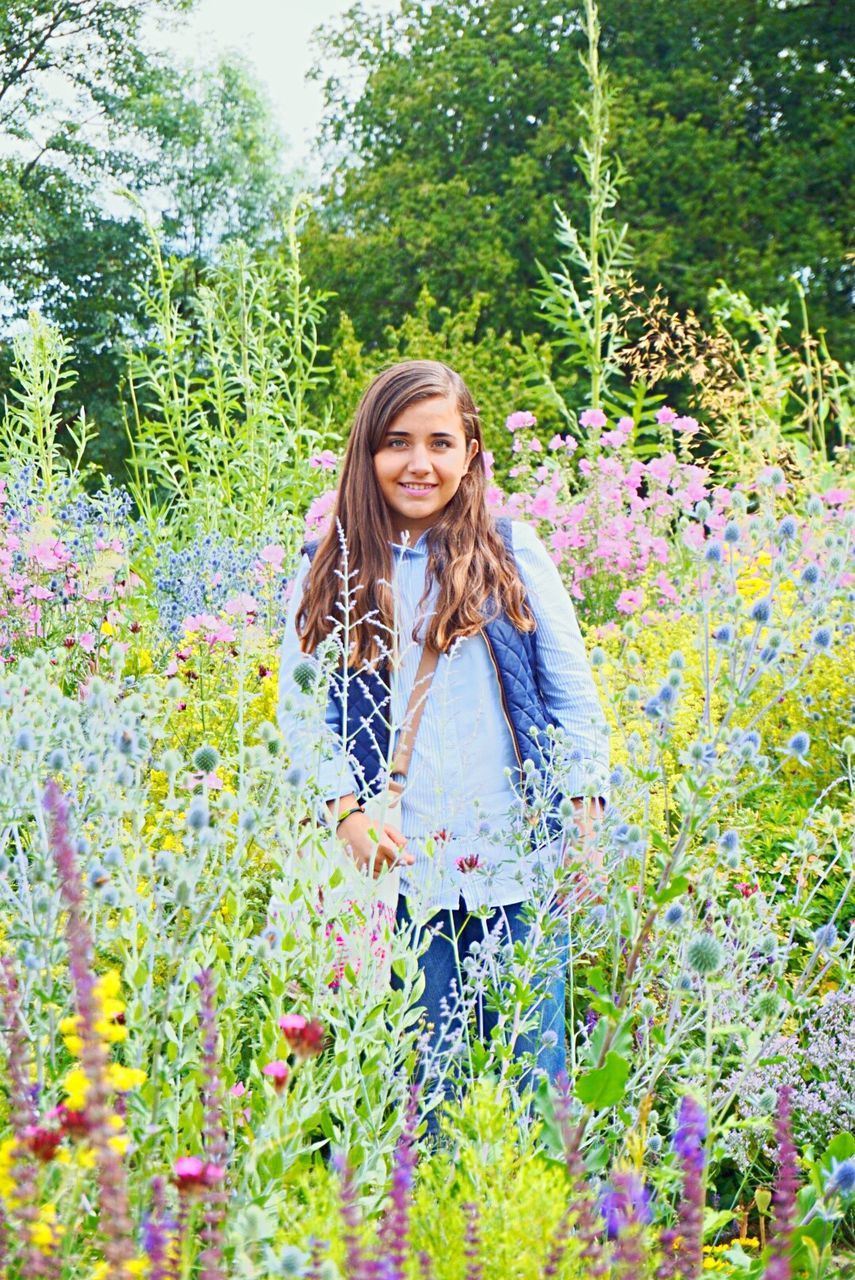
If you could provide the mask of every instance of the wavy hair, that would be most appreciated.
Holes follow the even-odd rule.
[[[306,581],[297,625],[303,652],[310,653],[340,625],[344,564],[359,614],[350,621],[348,665],[357,668],[377,665],[389,652],[381,637],[394,635],[392,520],[375,474],[374,459],[396,418],[414,403],[431,398],[454,396],[463,423],[467,449],[474,438],[479,447],[456,493],[427,532],[428,557],[425,590],[419,606],[413,640],[422,640],[442,653],[458,638],[476,634],[502,610],[520,631],[533,631],[535,624],[517,568],[487,508],[482,428],[472,396],[459,374],[439,361],[415,360],[393,365],[374,378],[361,398],[348,441],[330,527],[320,541]],[[418,620],[434,582],[439,584],[436,604],[424,637],[417,636]]]

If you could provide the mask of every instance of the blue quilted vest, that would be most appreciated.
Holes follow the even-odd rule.
[[[531,759],[538,775],[545,769],[546,728],[553,722],[548,715],[536,678],[536,632],[520,632],[502,611],[495,619],[486,623],[483,632],[495,672],[505,717],[509,727],[518,763],[514,784],[528,790],[528,780],[522,769],[523,761]],[[389,741],[388,727],[390,696],[387,664],[381,664],[377,671],[349,675],[347,692],[346,733],[344,723],[343,679],[341,672],[334,673],[329,690],[330,707],[338,733],[348,744],[349,755],[357,776],[361,799],[377,790],[388,757]],[[511,520],[499,517],[496,527],[513,556]],[[562,797],[553,792],[550,796],[549,830],[555,835],[561,828],[554,810]],[[319,544],[315,541],[305,545],[304,550],[311,560]]]

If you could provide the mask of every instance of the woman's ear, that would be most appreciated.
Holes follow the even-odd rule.
[[[480,450],[479,442],[474,437],[470,441],[468,446],[466,467],[463,474],[467,473],[470,465]]]

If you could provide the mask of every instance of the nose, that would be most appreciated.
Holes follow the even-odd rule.
[[[429,473],[432,469],[432,464],[427,450],[424,445],[416,444],[413,449],[408,460],[408,472],[414,475],[424,475]]]

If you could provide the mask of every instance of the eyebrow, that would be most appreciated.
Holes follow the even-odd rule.
[[[394,437],[410,438],[411,433],[399,429],[389,430],[386,434],[387,438]],[[447,432],[437,431],[439,432],[432,432],[430,438],[434,439],[439,438],[454,440],[454,434]]]

